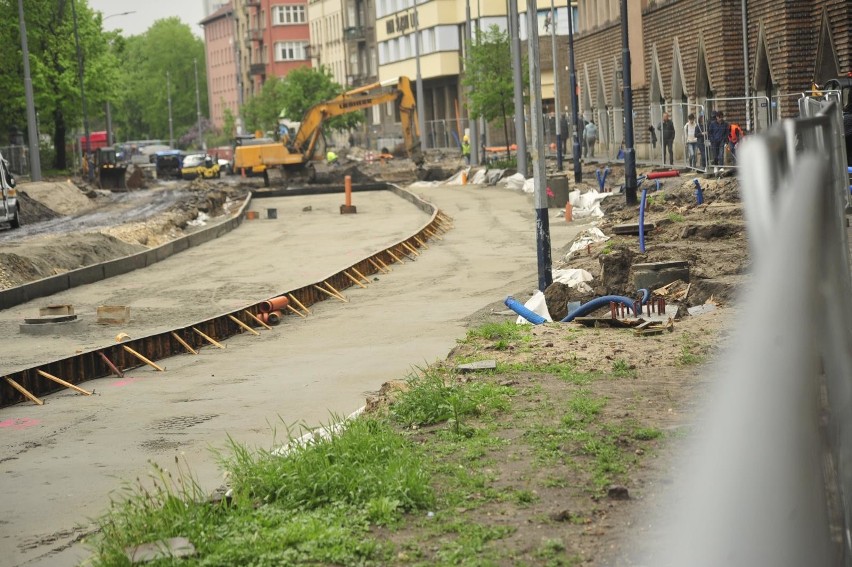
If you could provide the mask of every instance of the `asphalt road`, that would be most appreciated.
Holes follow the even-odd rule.
[[[503,189],[468,186],[414,189],[455,218],[455,228],[413,262],[399,266],[367,287],[346,290],[351,303],[326,301],[315,306],[309,319],[287,318],[285,324],[258,337],[244,335],[228,340],[226,350],[204,349],[199,356],[180,356],[165,360],[166,374],[137,370],[125,379],[103,379],[83,384],[99,395],[85,398],[64,393],[49,396],[44,407],[21,405],[0,410],[0,466],[4,479],[0,510],[0,565],[71,565],[85,558],[89,551],[78,541],[93,529],[92,519],[106,510],[110,493],[150,470],[149,460],[173,469],[176,454],[187,460],[202,486],[212,491],[223,482],[210,448],[224,448],[227,435],[252,446],[273,446],[272,426],[301,423],[316,425],[361,407],[367,392],[377,390],[384,381],[404,377],[412,367],[443,358],[465,332],[465,317],[506,295],[536,286],[535,224],[531,197]],[[236,248],[246,261],[269,258],[306,278],[352,262],[352,231],[339,232],[339,218],[314,217],[311,237],[293,235],[265,245],[249,239]],[[175,256],[184,285],[205,281],[205,265],[220,257],[229,238],[240,244],[243,228],[197,249],[200,254]],[[156,267],[130,275],[143,294],[133,301],[170,310],[175,294],[165,283],[149,288],[146,282],[157,281]],[[357,202],[360,220],[378,232],[407,215],[411,205],[401,200],[368,218],[368,202]],[[255,290],[258,271],[239,266],[235,271],[224,271],[218,276],[229,288]],[[582,227],[562,222],[553,210],[552,240],[555,250],[565,246]],[[414,232],[426,219],[420,214],[394,228],[400,238]],[[287,201],[294,211],[316,202],[316,197],[297,197]],[[280,276],[279,289],[291,288],[296,279]],[[322,257],[323,268],[312,262]]]

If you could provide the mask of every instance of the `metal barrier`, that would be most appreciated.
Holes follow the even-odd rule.
[[[468,120],[464,119],[459,120],[453,119],[442,119],[438,120],[427,121],[425,125],[425,134],[427,142],[427,147],[431,148],[452,149],[460,149],[462,139],[468,126]]]
[[[852,565],[850,497],[852,493],[852,316],[852,283],[845,213],[845,182],[839,175],[842,161],[837,103],[808,100],[801,119],[785,120],[765,133],[745,139],[740,152],[748,165],[739,171],[753,265],[751,281],[742,298],[730,350],[719,362],[708,409],[698,424],[697,439],[671,498],[672,512],[652,560],[642,564],[745,567],[749,566]]]
[[[700,116],[705,115],[705,106],[700,104],[686,103],[667,103],[665,104],[651,105],[649,109],[650,123],[654,129],[657,142],[651,145],[651,162],[658,165],[672,165],[679,168],[686,168],[702,172],[706,172],[708,149],[705,141],[705,147],[696,149],[697,156],[695,166],[689,164],[687,143],[685,137],[684,128],[688,121],[688,115],[695,114],[697,125]],[[663,113],[667,113],[670,117],[674,127],[675,135],[672,148],[672,159],[668,159],[665,153],[661,129]],[[706,118],[704,127],[706,139]]]

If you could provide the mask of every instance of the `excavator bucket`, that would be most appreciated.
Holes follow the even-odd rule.
[[[127,187],[125,178],[126,170],[126,166],[116,165],[105,165],[100,167],[99,176],[99,184],[102,189],[108,189],[116,191],[126,191]]]

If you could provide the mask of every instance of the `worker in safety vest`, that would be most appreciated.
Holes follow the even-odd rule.
[[[465,161],[466,165],[470,165],[470,161],[471,149],[470,143],[468,135],[464,135],[461,147],[462,155]]]
[[[333,165],[338,163],[338,157],[337,155],[334,151],[330,150],[327,153],[327,164],[329,165]]]

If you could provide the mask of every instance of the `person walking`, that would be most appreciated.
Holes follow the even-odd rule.
[[[729,150],[735,163],[736,161],[736,150],[739,143],[743,137],[743,132],[740,126],[735,123],[731,123],[729,127],[728,136],[728,142]]]
[[[595,146],[598,136],[598,129],[594,122],[595,121],[589,121],[586,125],[584,129],[584,139],[586,144],[588,148],[588,156],[594,159],[594,152]]]
[[[706,127],[703,113],[701,113],[698,118],[696,130],[697,146],[701,156],[701,169],[706,171],[707,167],[707,158],[706,137],[705,133],[706,131]]]
[[[560,117],[560,126],[561,136],[562,152],[563,156],[567,155],[567,141],[570,136],[569,122],[567,118],[566,114],[562,113]]]
[[[691,113],[688,116],[688,120],[684,127],[684,138],[686,145],[687,162],[689,167],[694,169],[696,164],[698,145],[698,140],[697,135],[698,125],[695,120],[695,115]]]
[[[711,146],[711,157],[713,161],[714,169],[714,173],[718,173],[719,166],[724,166],[724,151],[728,136],[728,132],[729,128],[727,122],[724,121],[724,113],[720,111],[715,113],[715,117],[710,124],[708,130],[708,135]]]
[[[585,138],[585,128],[587,123],[581,115],[578,119],[577,131],[579,140],[581,144],[581,157],[583,158],[587,157],[588,153],[588,145]]]
[[[470,143],[468,135],[464,135],[461,147],[462,156],[464,159],[466,165],[470,165],[470,161],[471,149]]]
[[[661,143],[663,151],[663,163],[666,164],[666,154],[668,151],[669,160],[669,164],[673,166],[673,144],[675,136],[675,129],[673,123],[670,118],[668,113],[664,112],[662,116],[662,121],[659,128],[661,133]]]

